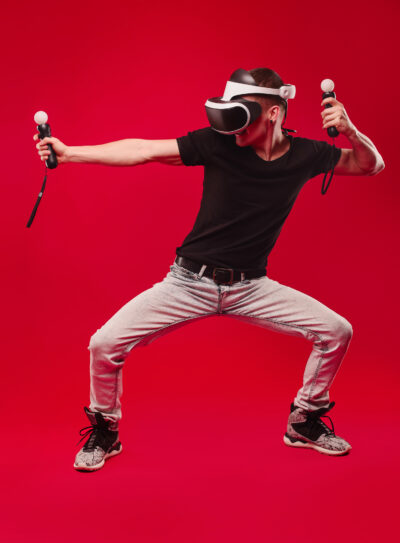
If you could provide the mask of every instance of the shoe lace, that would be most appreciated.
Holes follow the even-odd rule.
[[[84,445],[84,450],[93,449],[98,446],[102,446],[106,440],[105,430],[101,428],[96,424],[82,428],[79,433],[82,437],[77,444],[81,443],[87,436],[90,436],[86,443]]]
[[[310,412],[308,413],[308,417],[312,422],[312,426],[316,425],[314,424],[318,424],[323,427],[327,434],[331,435],[336,436],[334,429],[334,425],[332,419],[327,415],[320,414],[319,410],[315,412]],[[328,418],[332,426],[332,428],[330,428],[320,419],[323,418]]]

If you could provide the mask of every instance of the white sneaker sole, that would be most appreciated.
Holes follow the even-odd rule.
[[[348,454],[347,453],[353,448],[350,446],[346,449],[342,451],[332,450],[326,449],[317,445],[313,443],[305,442],[298,440],[292,442],[285,434],[283,440],[285,444],[292,447],[307,448],[311,448],[316,450],[321,453],[329,455],[333,455],[335,456]],[[292,438],[295,439],[297,438]]]
[[[104,465],[106,460],[111,457],[120,454],[122,451],[122,443],[119,449],[120,450],[114,450],[111,452],[106,454],[101,462],[92,466],[88,466],[85,464],[78,464],[74,463],[73,467],[77,470],[82,471],[95,471],[102,468]]]

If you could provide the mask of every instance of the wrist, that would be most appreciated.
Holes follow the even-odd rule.
[[[359,133],[355,126],[353,126],[345,135],[350,142],[354,141],[358,139]]]
[[[79,154],[79,147],[69,146],[68,146],[64,153],[65,161],[66,163],[71,162],[80,162],[81,160]]]
[[[64,163],[70,162],[70,147],[67,147],[64,152]]]
[[[64,153],[64,161],[65,163],[72,162],[72,148],[68,146],[67,147]]]

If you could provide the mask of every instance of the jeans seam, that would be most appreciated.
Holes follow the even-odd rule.
[[[193,320],[200,317],[209,316],[215,315],[215,313],[211,312],[210,313],[200,314],[193,317],[188,317],[163,326],[159,328],[155,331],[150,332],[143,336],[133,348],[128,351],[128,354],[132,351],[134,347],[138,346],[142,341],[150,335],[159,333],[161,331],[169,327],[189,320]]]
[[[321,341],[321,346],[325,346],[326,342],[323,339],[321,335],[303,326],[291,324],[286,323],[263,317],[258,317],[253,315],[240,313],[235,314],[257,319],[264,320],[285,326],[290,327],[296,328],[307,331],[317,337]],[[314,372],[313,380],[310,387],[310,391],[308,396],[308,400],[310,399],[311,395],[316,383],[322,362],[323,358],[323,352],[319,359],[316,370]]]
[[[117,408],[116,407],[118,394],[118,382],[119,372],[122,371],[122,368],[118,368],[117,372],[115,374],[114,393],[114,404],[113,409]]]

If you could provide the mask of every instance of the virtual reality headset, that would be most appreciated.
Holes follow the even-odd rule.
[[[285,106],[285,116],[283,124],[285,123],[287,112],[287,100],[295,98],[296,90],[295,85],[287,84],[283,85],[278,89],[259,86],[249,72],[243,69],[237,69],[231,76],[226,85],[223,97],[209,98],[205,103],[206,113],[211,127],[219,133],[228,135],[240,133],[244,130],[260,116],[262,112],[261,104],[239,97],[250,94],[273,96],[280,98]],[[297,132],[295,130],[285,129],[281,129],[285,131]]]

